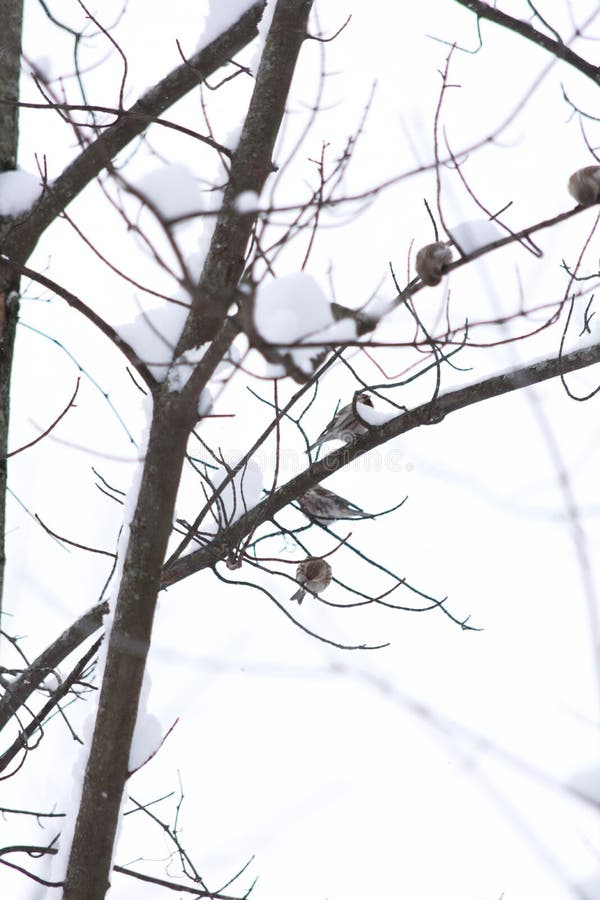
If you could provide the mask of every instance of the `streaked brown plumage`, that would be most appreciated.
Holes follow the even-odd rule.
[[[315,485],[298,499],[299,506],[308,518],[322,524],[332,523],[341,519],[352,519],[373,518],[373,516],[339,495],[319,485]]]
[[[417,254],[415,264],[416,270],[423,283],[428,286],[434,286],[440,283],[442,278],[446,271],[448,266],[452,261],[452,251],[445,243],[438,241],[427,245],[420,249]]]
[[[296,579],[301,586],[291,598],[291,601],[296,601],[301,604],[305,595],[307,590],[317,594],[321,593],[331,582],[332,574],[331,566],[323,558],[309,557],[298,565],[296,572]]]
[[[360,408],[355,414],[352,402],[340,409],[321,433],[314,443],[310,445],[309,450],[313,449],[326,442],[337,439],[342,440],[346,443],[351,443],[357,437],[367,432],[368,428],[360,419]],[[362,404],[373,409],[373,403],[370,396],[365,392],[361,392],[356,399],[356,405]]]
[[[568,188],[569,192],[580,205],[587,206],[592,205],[600,201],[600,166],[596,165],[591,165],[578,170],[571,175],[568,182]]]

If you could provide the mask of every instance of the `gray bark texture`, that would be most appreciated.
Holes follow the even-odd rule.
[[[10,405],[11,375],[19,308],[18,297],[19,280],[12,271],[0,268],[0,628],[2,624],[2,607],[6,558],[5,538],[6,534],[7,460]],[[0,57],[0,171],[15,169],[18,146],[18,108],[16,104],[19,94],[22,18],[23,11],[22,0],[0,0],[0,31],[2,46]],[[0,221],[0,234],[3,229]]]
[[[128,764],[158,594],[161,588],[162,566],[167,547],[188,436],[196,420],[199,394],[215,366],[200,366],[182,393],[173,393],[160,384],[154,391],[154,409],[138,500],[133,520],[111,629],[97,715],[63,893],[64,900],[102,900],[109,888],[113,849],[125,784],[128,776]],[[242,269],[244,252],[251,233],[252,218],[232,214],[231,200],[239,190],[250,188],[259,191],[271,168],[273,147],[280,126],[297,58],[304,40],[312,0],[279,0],[263,53],[245,127],[232,162],[231,177],[236,187],[228,187],[182,343],[183,349],[201,340],[196,323],[208,323],[205,335],[221,333],[214,363],[228,345],[227,328],[222,327],[228,305],[225,298],[236,284]]]

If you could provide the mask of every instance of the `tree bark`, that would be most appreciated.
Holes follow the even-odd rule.
[[[396,437],[424,425],[431,427],[440,422],[448,415],[478,403],[595,365],[600,364],[600,343],[553,358],[542,360],[440,395],[434,402],[427,402],[398,416],[379,426],[373,427],[353,442],[331,452],[302,472],[240,517],[234,524],[216,535],[210,543],[175,560],[164,569],[162,587],[168,587],[193,574],[213,565],[241,542],[246,536],[311,487],[348,465],[354,460]]]
[[[222,212],[217,222],[192,309],[177,349],[177,354],[214,337],[233,298],[232,293],[238,283],[244,267],[244,255],[254,220],[254,216],[242,216],[235,210],[235,199],[242,191],[252,191],[260,195],[267,177],[273,168],[272,153],[284,112],[299,49],[306,35],[307,22],[312,0],[279,1],[265,45],[254,89],[223,197]]]
[[[136,509],[131,528],[109,641],[96,721],[64,887],[63,900],[103,900],[109,887],[114,843],[125,783],[128,776],[128,764],[161,577],[189,432],[196,422],[199,391],[212,366],[199,366],[202,375],[193,376],[182,393],[169,392],[166,383],[154,390],[154,410]],[[236,172],[236,158],[249,159],[249,142],[253,140],[253,182],[257,171],[264,180],[270,170],[272,150],[281,122],[296,61],[304,38],[312,0],[278,0],[259,70],[251,103],[252,125],[244,128],[231,168]],[[235,216],[235,244],[211,245],[206,266],[220,253],[224,265],[217,266],[224,288],[234,281],[231,272],[240,271],[237,253],[244,250],[252,228],[252,217]],[[227,232],[226,222],[233,222],[231,206],[225,203],[216,225],[216,231]],[[227,311],[220,303],[221,322]],[[280,97],[277,103],[268,103],[268,98]],[[260,91],[261,104],[254,98]],[[185,333],[194,333],[193,324]],[[227,323],[220,333],[227,333]],[[227,347],[227,340],[217,341]]]
[[[6,528],[7,463],[11,376],[19,309],[18,298],[19,278],[6,269],[0,269],[0,623],[2,619],[2,609],[6,556],[5,538]],[[0,0],[0,34],[2,38],[2,51],[0,55],[0,99],[8,102],[0,104],[0,171],[15,169],[18,147],[18,109],[15,103],[19,95],[22,19],[23,11],[22,0]]]
[[[138,100],[130,110],[124,110],[116,122],[100,134],[65,170],[22,220],[0,220],[0,251],[21,265],[26,262],[44,231],[66,207],[102,170],[125,147],[148,127],[154,119],[214,72],[250,42],[257,35],[257,26],[264,10],[265,0],[256,0],[234,25],[186,62],[171,72]],[[8,436],[9,425],[11,376],[19,311],[18,294],[20,280],[13,268],[0,266],[0,622],[1,618],[6,556],[5,551]],[[0,34],[2,38],[2,52],[0,56],[0,170],[13,169],[16,163],[18,140],[19,86],[23,0],[0,0]]]
[[[181,417],[179,396],[163,389],[156,398],[137,506],[130,528],[130,534],[110,637],[95,726],[64,889],[64,897],[70,900],[101,900],[108,889],[113,847],[128,769],[129,757],[154,617],[163,558],[170,533],[174,506],[189,432],[194,423]]]
[[[20,677],[6,687],[4,695],[0,700],[0,732],[4,729],[18,710],[38,688],[50,672],[58,668],[67,657],[102,626],[103,618],[109,611],[108,605],[104,600],[88,611],[69,627],[26,668]]]
[[[23,220],[7,234],[2,251],[23,264],[28,259],[41,235],[74,198],[136,137],[146,130],[157,117],[221,67],[251,41],[257,35],[257,26],[264,8],[265,0],[257,0],[237,22],[205,48],[174,70],[148,91],[128,110],[124,110],[116,122],[101,133],[64,171],[53,183]],[[0,0],[7,4],[11,0]]]
[[[566,44],[561,40],[557,40],[538,30],[528,21],[517,18],[502,11],[482,0],[455,0],[461,5],[475,13],[478,19],[486,19],[502,26],[520,35],[538,45],[558,58],[577,69],[597,84],[600,84],[600,71],[597,65],[593,64],[576,53]],[[595,13],[587,21],[592,21]]]
[[[0,56],[0,114],[0,171],[13,170],[16,166],[18,143],[18,111],[17,102],[19,95],[19,82],[21,59],[21,41],[23,10],[22,0],[0,0],[0,33],[2,37],[2,52]]]

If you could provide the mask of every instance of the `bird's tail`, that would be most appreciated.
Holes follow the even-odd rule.
[[[302,604],[303,599],[306,593],[306,591],[302,588],[301,588],[290,598],[291,602],[297,601],[299,605]]]
[[[305,452],[308,454],[311,450],[313,450],[317,448],[323,443],[323,438],[319,437],[311,444],[310,444]]]

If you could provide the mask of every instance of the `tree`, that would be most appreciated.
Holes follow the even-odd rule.
[[[131,875],[131,867],[114,865],[113,854],[129,778],[167,748],[169,730],[152,744],[144,684],[161,592],[168,598],[175,586],[207,574],[201,584],[209,597],[215,580],[235,585],[240,596],[266,597],[307,639],[332,646],[339,652],[381,649],[389,643],[364,637],[368,619],[359,622],[353,640],[339,638],[318,610],[336,609],[339,617],[357,608],[384,610],[389,631],[395,617],[425,612],[446,622],[463,641],[486,623],[419,580],[401,573],[392,547],[383,558],[371,547],[366,529],[402,521],[404,495],[397,490],[387,458],[388,509],[351,504],[332,522],[315,513],[315,488],[338,472],[422,426],[431,441],[452,413],[554,379],[571,400],[592,400],[598,387],[575,388],[569,376],[600,361],[600,344],[592,340],[593,290],[600,276],[590,259],[599,192],[592,127],[580,102],[563,91],[570,110],[583,122],[577,162],[565,174],[594,163],[583,178],[592,195],[562,193],[549,210],[520,205],[511,220],[511,197],[497,195],[483,168],[488,147],[508,142],[531,96],[541,96],[545,85],[520,91],[499,125],[476,124],[455,140],[444,127],[452,119],[454,72],[466,68],[465,52],[452,42],[445,49],[433,109],[431,155],[416,165],[398,165],[389,177],[373,165],[359,187],[354,174],[378,97],[365,83],[353,135],[336,134],[335,111],[328,125],[329,54],[336,53],[353,21],[341,22],[334,32],[323,27],[310,0],[216,4],[195,52],[178,45],[181,62],[131,103],[126,95],[134,41],[101,14],[80,4],[78,14],[61,21],[42,3],[42,11],[64,40],[73,42],[73,79],[45,71],[43,61],[21,52],[22,3],[6,0],[0,7],[7,51],[0,59],[3,351],[1,359],[2,493],[11,454],[33,467],[41,450],[46,465],[61,472],[64,454],[82,453],[96,413],[81,383],[94,384],[95,353],[104,371],[119,379],[118,397],[127,397],[127,421],[146,411],[147,429],[129,426],[111,400],[111,390],[98,386],[111,421],[122,426],[139,461],[131,488],[94,469],[97,486],[108,498],[99,535],[115,524],[114,547],[97,546],[81,517],[69,535],[45,518],[35,525],[44,541],[52,539],[94,555],[106,583],[92,608],[89,599],[70,605],[65,630],[56,641],[39,634],[40,654],[5,667],[0,727],[8,735],[1,760],[4,772],[26,780],[31,760],[45,754],[45,727],[66,699],[89,698],[98,653],[97,703],[76,810],[61,831],[64,877],[40,879],[73,900],[106,897],[112,870]],[[69,349],[72,319],[64,320],[60,339],[51,338],[53,359],[62,349],[73,356],[81,374],[50,422],[16,448],[7,431],[11,397],[18,396],[19,297],[52,298],[53,311],[64,302],[86,323],[82,357]],[[424,225],[406,225],[405,248],[391,259],[384,285],[354,303],[336,300],[339,266],[331,267],[330,297],[323,291],[328,226],[351,226],[401,185],[429,178]],[[504,46],[516,46],[522,37],[596,86],[599,75],[578,44],[563,37],[563,23],[549,23],[530,5],[531,21],[472,0],[460,4],[476,16],[465,28],[476,26],[480,53],[495,53],[492,26],[507,29]],[[516,256],[522,275],[540,271],[541,258],[563,256],[564,283],[552,293],[525,289],[511,306],[464,312],[470,274],[489,255],[491,275],[503,247]],[[58,173],[49,174],[57,164],[38,155],[35,177],[15,172],[19,112],[36,122],[55,114],[68,131],[77,148]],[[100,305],[74,288],[54,248],[68,230],[95,256],[108,301]],[[573,482],[555,457],[583,577],[596,673],[600,672],[596,594]],[[337,394],[345,419],[331,436],[344,442],[335,449],[311,448],[313,424],[340,412],[330,404],[332,377],[345,389]],[[168,832],[195,896],[225,896],[209,891],[174,829]],[[456,184],[479,210],[480,223],[453,224],[450,212]],[[133,326],[123,327],[109,297],[134,297],[140,312]],[[493,375],[501,358],[495,346],[526,356],[518,365]],[[28,847],[54,856],[57,847],[12,841],[1,862],[13,866],[9,852]],[[308,560],[325,558],[327,575],[321,583],[303,567]],[[16,631],[3,622],[4,646],[24,653]],[[225,134],[232,110],[243,110],[240,133]],[[561,235],[569,250],[547,249],[543,235]],[[170,879],[136,872],[167,892]],[[68,431],[80,404],[94,411]],[[289,602],[306,576],[302,609]],[[224,448],[220,417],[234,417]],[[580,787],[568,792],[582,803],[594,804]],[[251,60],[246,48],[258,39],[262,53]],[[69,675],[47,678],[69,659]],[[585,224],[564,238],[567,220]],[[92,327],[103,337],[100,351],[89,336]],[[122,435],[114,443],[114,461],[122,453]]]

